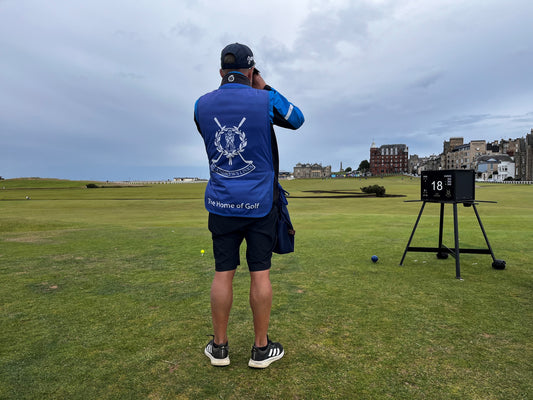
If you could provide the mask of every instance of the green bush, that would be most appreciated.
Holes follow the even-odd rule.
[[[94,183],[90,183],[86,185],[86,188],[98,188],[99,186]]]
[[[385,188],[385,187],[377,185],[371,185],[373,186],[362,187],[361,190],[365,193],[372,194],[370,193],[375,193],[376,197],[384,197],[386,189]]]

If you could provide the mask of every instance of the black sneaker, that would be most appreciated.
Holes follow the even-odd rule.
[[[206,346],[204,352],[205,355],[210,358],[212,366],[226,366],[230,364],[230,361],[228,353],[228,343],[217,345],[214,342],[214,337]]]
[[[271,363],[280,359],[284,356],[284,351],[283,347],[280,343],[274,342],[267,338],[268,342],[265,350],[259,348],[254,345],[251,352],[251,357],[249,361],[248,366],[252,368],[264,368],[268,367]]]

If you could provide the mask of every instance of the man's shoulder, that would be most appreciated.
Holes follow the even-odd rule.
[[[220,88],[216,88],[218,89],[215,89],[205,93],[198,98],[198,100],[199,100],[208,96],[214,93],[215,93],[220,90]]]

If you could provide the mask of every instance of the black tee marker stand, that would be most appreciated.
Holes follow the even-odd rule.
[[[493,260],[492,267],[499,270],[506,269],[506,261],[496,259],[480,218],[476,205],[481,202],[497,203],[493,201],[475,201],[474,170],[442,170],[440,171],[423,171],[421,178],[421,200],[414,200],[415,202],[422,201],[422,205],[412,232],[400,262],[401,267],[408,251],[419,252],[436,252],[437,259],[447,259],[450,253],[455,259],[456,269],[456,278],[462,280],[460,270],[460,253],[490,254]],[[417,227],[427,202],[433,202],[440,203],[439,247],[414,247],[410,246]],[[459,235],[457,211],[457,206],[460,202],[466,207],[472,207],[473,209],[487,245],[487,249],[460,249],[459,244]],[[445,204],[452,204],[453,208],[454,232],[454,249],[450,248],[442,244],[443,234],[444,208]]]

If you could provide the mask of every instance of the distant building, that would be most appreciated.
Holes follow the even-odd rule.
[[[526,172],[525,179],[522,180],[524,180],[533,181],[533,129],[532,129],[530,134],[527,135],[525,139],[526,149]]]
[[[443,154],[446,154],[457,147],[463,145],[464,143],[464,138],[462,137],[451,137],[449,141],[444,141],[443,150]]]
[[[512,158],[512,157],[506,154],[493,154],[491,155],[483,155],[478,157],[476,161],[476,165],[475,169],[477,178],[484,180],[504,181],[509,178],[515,179],[515,163]]]
[[[457,144],[453,146],[450,146],[448,152],[444,152],[445,155],[444,160],[445,164],[443,169],[474,169],[476,158],[487,153],[487,144],[485,140],[474,140],[467,144]],[[446,151],[446,141],[444,147]]]
[[[408,173],[410,174],[414,174],[414,175],[418,174],[418,171],[424,157],[420,157],[416,154],[409,156],[408,169]]]
[[[324,167],[320,164],[315,163],[311,164],[307,163],[307,164],[298,163],[294,168],[293,174],[294,178],[298,179],[313,178],[327,178],[331,177],[331,166],[326,166]]]
[[[433,154],[427,157],[420,157],[417,155],[413,155],[409,157],[409,174],[420,175],[422,171],[426,171],[441,170],[441,155],[435,155]]]
[[[527,134],[525,138],[517,139],[518,143],[516,151],[514,155],[516,166],[516,178],[520,180],[527,181],[533,181],[533,128],[531,134]]]
[[[293,178],[292,174],[290,172],[284,171],[280,171],[278,175],[278,179],[283,180],[287,180]]]
[[[174,177],[173,180],[173,182],[178,183],[183,183],[196,182],[202,180],[196,177]]]
[[[516,139],[504,139],[487,142],[483,140],[474,140],[465,144],[463,137],[451,137],[449,141],[443,141],[443,152],[439,155],[432,155],[428,157],[421,157],[415,154],[410,157],[408,171],[413,174],[420,174],[422,170],[457,169],[471,169],[478,170],[478,179],[485,179],[504,180],[511,177],[516,180],[527,181],[533,181],[533,128],[531,133]],[[492,160],[492,164],[486,156],[498,156]],[[378,152],[377,147],[373,144],[372,152]],[[499,156],[511,157],[501,159]]]
[[[501,180],[506,180],[502,176],[512,177],[518,180],[533,180],[533,130],[525,138],[496,140],[488,143],[484,140],[474,140],[466,144],[463,143],[463,138],[456,137],[444,142],[441,165],[442,169],[473,169],[478,170],[480,165],[482,169],[478,174],[478,178],[487,179],[491,176],[494,176],[489,179]],[[492,156],[508,156],[512,159],[509,161],[503,161],[496,157],[492,163],[493,170],[490,165],[485,165],[488,159],[484,156]],[[497,171],[498,165],[502,171]],[[505,163],[512,162],[512,166]]]
[[[372,175],[380,175],[404,173],[409,173],[408,148],[405,144],[392,144],[382,145],[379,149],[373,141],[370,151],[370,171]]]
[[[510,138],[507,140],[502,139],[499,144],[499,153],[504,154],[506,154],[512,157],[518,152],[520,144],[520,139],[512,139]]]

